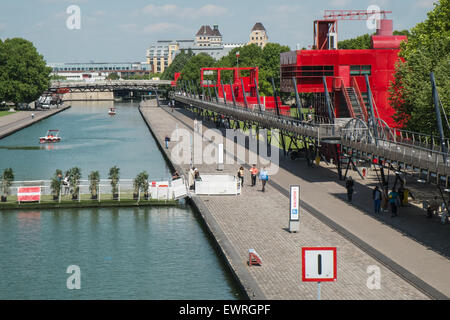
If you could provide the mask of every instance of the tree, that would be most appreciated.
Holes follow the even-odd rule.
[[[209,67],[213,67],[216,61],[210,56],[204,53],[199,54],[194,56],[189,59],[189,60],[184,66],[181,72],[181,80],[189,80],[194,82],[194,84],[199,84],[200,80],[200,76],[201,68]]]
[[[369,34],[365,34],[354,38],[341,41],[338,42],[338,48],[341,49],[370,49],[371,45],[371,35]]]
[[[344,40],[338,42],[338,48],[341,49],[370,49],[371,47],[371,34],[365,34],[355,38]],[[395,31],[394,30],[393,35],[404,35],[409,36],[410,34],[408,30],[403,30],[401,31]]]
[[[33,44],[25,39],[17,38],[7,39],[0,44],[0,101],[10,101],[16,104],[23,102],[29,103],[37,99],[49,86],[51,68],[47,67],[43,56],[39,54]]]
[[[120,177],[120,170],[117,166],[113,166],[115,167],[110,168],[109,175],[109,179],[111,180],[111,184],[112,188],[113,199],[116,200],[118,196],[118,185]]]
[[[174,74],[176,73],[180,73],[184,67],[188,62],[194,55],[190,49],[187,53],[185,50],[182,50],[181,53],[177,54],[175,58],[169,67],[165,69],[164,73],[162,74],[161,79],[166,80],[173,80],[174,78]]]
[[[450,0],[441,0],[435,4],[434,9],[428,13],[426,20],[418,24],[412,29],[407,43],[403,43],[400,55],[404,60],[397,63],[395,76],[389,91],[391,104],[395,110],[394,120],[409,130],[438,135],[430,79],[430,73],[435,72],[437,88],[443,106],[447,112],[449,108],[450,92]],[[449,127],[445,126],[447,136],[450,132]]]
[[[106,79],[109,80],[119,80],[120,77],[119,76],[117,73],[110,73],[107,77]]]
[[[280,53],[290,51],[290,48],[276,43],[269,43],[262,49],[254,44],[232,49],[227,56],[220,59],[216,64],[217,67],[237,67],[237,62],[236,53],[239,52],[239,67],[258,67],[259,71],[259,79],[260,93],[261,95],[272,96],[273,92],[271,81],[272,76],[278,92],[280,88]]]
[[[91,199],[95,200],[98,196],[97,197],[98,191],[98,187],[100,180],[100,176],[99,171],[93,171],[89,174],[88,178],[90,183],[89,187],[91,194]]]

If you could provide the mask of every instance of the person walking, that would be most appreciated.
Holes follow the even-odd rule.
[[[382,193],[381,192],[377,185],[373,191],[374,209],[375,214],[380,214],[381,204]]]
[[[190,167],[188,175],[188,180],[189,188],[190,190],[194,190],[195,182],[195,173],[192,167]]]
[[[346,184],[347,194],[348,202],[352,203],[352,198],[354,190],[354,182],[352,177],[351,176],[347,179]]]
[[[170,138],[167,134],[165,137],[165,141],[166,149],[169,149],[169,146]]]
[[[399,196],[395,188],[389,194],[388,196],[390,205],[391,207],[391,217],[395,217],[398,216],[397,212],[397,208],[398,200]]]
[[[385,185],[383,192],[382,190],[382,196],[381,207],[383,210],[383,212],[388,212],[389,201],[388,200],[388,189]]]
[[[261,169],[260,174],[260,178],[262,185],[262,192],[265,192],[265,186],[268,180],[268,173],[265,167]]]
[[[251,183],[252,181],[251,187],[256,186],[256,181],[257,175],[259,172],[257,168],[256,169],[256,164],[253,164],[252,168],[250,169],[251,177]]]
[[[243,187],[244,183],[244,177],[245,171],[244,173],[244,168],[241,166],[238,171],[238,178],[240,179],[241,183],[241,187]]]

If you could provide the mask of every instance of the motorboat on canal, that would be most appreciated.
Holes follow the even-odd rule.
[[[40,137],[40,143],[52,143],[59,142],[61,141],[61,137],[59,135],[59,130],[48,130],[47,135],[43,137]]]
[[[114,108],[110,108],[108,114],[112,116],[116,114],[116,109],[113,107]]]

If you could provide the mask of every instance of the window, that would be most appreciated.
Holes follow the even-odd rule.
[[[301,71],[300,76],[303,77],[317,77],[330,76],[334,76],[334,66],[301,66]]]
[[[367,75],[371,75],[371,65],[353,65],[351,66],[350,67],[350,75],[353,76]]]

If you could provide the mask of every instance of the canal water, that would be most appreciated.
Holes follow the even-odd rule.
[[[150,208],[82,209],[16,211],[5,211],[0,213],[0,299],[230,299],[241,299],[243,296],[190,207],[181,205],[177,207]],[[170,172],[137,109],[137,105],[130,103],[116,103],[117,115],[111,118],[107,113],[110,105],[106,103],[73,103],[72,108],[0,140],[0,169],[12,166],[16,180],[32,180],[49,179],[57,168],[65,170],[77,165],[81,169],[84,180],[91,170],[99,170],[102,178],[106,178],[110,167],[116,165],[121,169],[121,178],[132,178],[145,169],[152,179],[166,178],[170,176]],[[60,129],[62,141],[51,148],[39,146],[38,138],[46,133],[48,129]],[[68,266],[79,266],[81,290],[68,290],[66,281],[73,273],[67,273]]]

